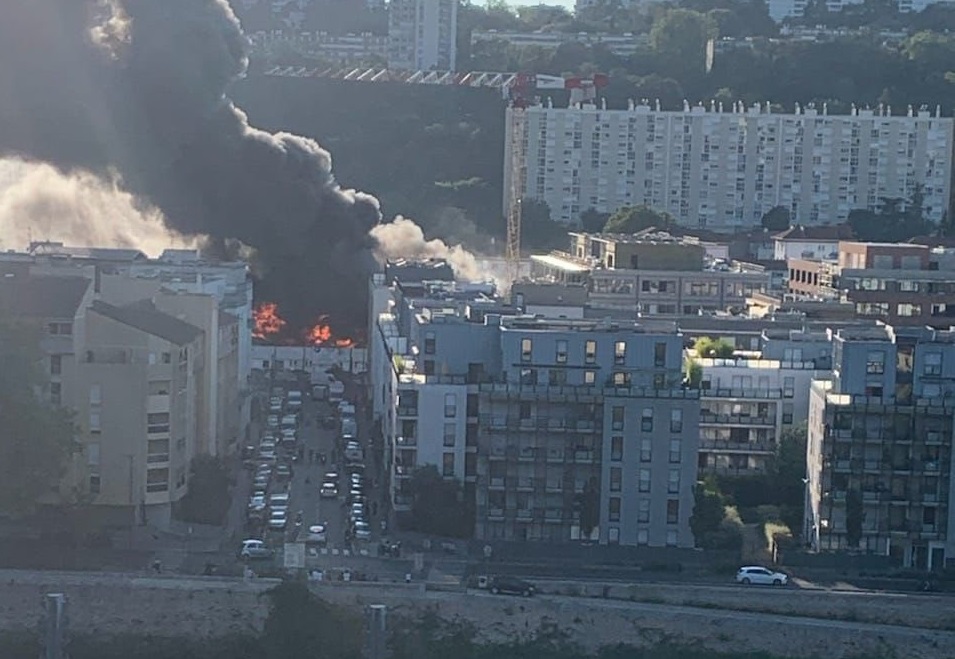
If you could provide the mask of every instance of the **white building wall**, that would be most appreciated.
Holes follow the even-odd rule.
[[[456,70],[457,0],[392,0],[389,5],[388,62],[389,68],[408,70]]]
[[[924,188],[926,216],[938,223],[949,202],[954,121],[923,110],[910,116],[884,116],[869,110],[838,116],[808,108],[792,114],[774,114],[758,106],[742,111],[721,111],[699,107],[664,112],[642,105],[625,110],[604,110],[594,106],[559,108],[537,106],[526,109],[526,177],[523,184],[525,197],[547,202],[554,220],[578,226],[580,214],[591,208],[610,213],[625,205],[644,204],[674,216],[681,225],[732,230],[758,226],[764,213],[776,206],[788,207],[794,222],[805,224],[840,223],[856,208],[876,209],[882,196],[908,198],[919,184]],[[505,191],[510,183],[510,148],[505,148]]]
[[[808,258],[823,260],[838,260],[838,241],[798,240],[775,240],[774,260],[782,260]]]
[[[452,476],[463,482],[464,478],[467,385],[429,384],[418,385],[417,458],[416,468],[433,464],[442,475]],[[449,474],[443,471],[444,460],[447,453],[454,456],[453,472]],[[455,399],[454,416],[447,416],[445,406],[446,395]],[[454,446],[445,446],[444,439],[447,426],[447,432],[454,431]]]

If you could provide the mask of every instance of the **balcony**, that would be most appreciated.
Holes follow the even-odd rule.
[[[518,460],[522,462],[532,462],[536,460],[538,451],[538,447],[524,447],[519,450],[518,456]]]
[[[550,449],[547,454],[546,459],[548,463],[562,463],[565,459],[565,454],[563,451],[555,449]]]
[[[574,453],[574,462],[580,464],[593,464],[596,458],[596,453],[592,450],[576,450]]]
[[[504,461],[507,457],[507,452],[505,447],[501,446],[492,446],[490,450],[489,457],[490,461]]]
[[[395,438],[395,443],[397,447],[402,448],[413,448],[417,446],[416,437],[408,437],[400,436]]]
[[[545,512],[544,519],[545,523],[562,523],[562,511],[559,509],[547,509]]]
[[[519,520],[528,521],[533,519],[533,509],[518,509],[517,514],[517,519]]]
[[[505,487],[505,478],[501,477],[492,477],[489,481],[489,489],[494,490],[503,490]]]
[[[757,442],[733,442],[721,440],[714,440],[700,439],[700,450],[708,452],[719,453],[754,454],[772,454],[776,451],[774,442],[765,441]]]
[[[700,417],[700,424],[737,425],[751,427],[756,426],[775,427],[775,418],[746,415],[715,414],[707,412],[701,412]]]
[[[777,400],[783,397],[781,389],[768,390],[749,388],[712,388],[702,390],[701,395],[703,399],[715,398],[738,399]]]
[[[398,417],[418,417],[418,412],[417,407],[403,406],[398,406],[396,409],[396,413]]]
[[[492,508],[488,510],[487,516],[489,520],[496,521],[503,521],[504,517],[504,510],[500,508]]]
[[[559,482],[547,482],[545,490],[548,493],[563,493],[563,483]]]
[[[520,492],[533,492],[535,484],[535,479],[531,478],[522,478],[518,480],[517,490]]]

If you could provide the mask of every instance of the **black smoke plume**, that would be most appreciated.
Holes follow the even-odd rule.
[[[262,273],[256,297],[279,302],[282,314],[292,326],[307,327],[321,314],[328,314],[336,332],[347,333],[364,323],[366,280],[377,241],[368,233],[382,220],[376,198],[340,187],[332,176],[330,155],[313,140],[285,133],[272,134],[250,127],[244,114],[227,99],[228,86],[246,71],[245,38],[227,0],[1,0],[0,5],[0,155],[50,163],[65,173],[90,171],[106,178],[120,177],[123,188],[161,209],[168,227],[185,235],[204,235],[221,250],[231,250],[238,241],[253,248]]]

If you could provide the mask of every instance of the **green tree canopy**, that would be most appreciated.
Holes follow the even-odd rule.
[[[611,215],[603,229],[604,233],[635,233],[651,227],[663,229],[669,228],[674,222],[672,216],[666,213],[656,211],[644,205],[637,206],[627,206],[620,209]]]
[[[0,430],[0,514],[14,517],[28,515],[34,511],[39,497],[50,492],[51,486],[56,485],[64,473],[69,458],[76,449],[71,413],[51,404],[40,395],[48,386],[41,367],[42,355],[39,345],[41,330],[36,326],[0,318]],[[76,497],[69,495],[70,503]]]
[[[472,536],[474,527],[473,505],[463,499],[461,484],[457,480],[443,478],[434,465],[426,465],[415,470],[411,477],[409,486],[412,497],[411,523],[416,531],[440,536],[466,538]]]
[[[735,351],[734,345],[723,339],[715,339],[711,337],[701,337],[694,342],[694,349],[700,357],[709,358],[716,358],[727,359],[732,357]]]
[[[761,220],[761,226],[770,231],[783,231],[789,228],[791,219],[789,210],[784,206],[775,206],[765,213]]]

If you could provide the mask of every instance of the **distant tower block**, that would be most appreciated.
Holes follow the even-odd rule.
[[[388,655],[387,638],[387,606],[378,604],[366,606],[365,615],[365,659],[387,659]]]

